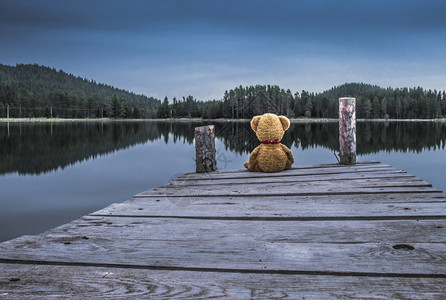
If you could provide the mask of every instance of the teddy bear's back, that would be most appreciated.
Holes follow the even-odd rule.
[[[259,168],[264,172],[278,172],[284,170],[286,165],[287,160],[287,156],[285,152],[282,148],[280,143],[275,145],[261,145],[259,151],[257,159]]]

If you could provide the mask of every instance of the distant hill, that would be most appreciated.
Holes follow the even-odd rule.
[[[327,98],[331,103],[336,103],[340,97],[356,97],[356,109],[357,117],[366,119],[375,118],[408,119],[427,119],[442,118],[446,116],[446,100],[445,91],[427,90],[420,87],[412,88],[384,88],[374,85],[362,83],[345,83],[345,84],[335,87],[315,96],[315,98]]]
[[[344,97],[355,97],[359,95],[372,97],[387,90],[383,88],[375,85],[373,85],[362,83],[345,83],[345,84],[331,88],[330,90],[324,91],[321,95],[326,97],[332,100],[338,101],[339,98]]]
[[[160,104],[159,100],[136,94],[104,84],[69,74],[61,70],[35,64],[19,64],[12,66],[0,64],[0,118],[4,112],[4,107],[9,104],[11,117],[45,116],[50,113],[53,117],[72,117],[76,118],[91,117],[107,117],[124,118],[137,117],[144,118],[155,117]]]

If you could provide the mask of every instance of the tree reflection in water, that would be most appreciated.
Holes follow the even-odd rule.
[[[248,154],[260,143],[247,122],[171,122],[159,121],[137,122],[72,122],[50,123],[0,123],[0,174],[12,173],[17,172],[21,174],[39,174],[52,171],[119,150],[162,139],[165,143],[193,143],[195,127],[213,123],[215,127],[216,136],[222,143],[226,149],[239,154]],[[413,152],[418,153],[424,150],[444,149],[446,137],[446,124],[438,122],[357,122],[357,155],[376,153],[380,151]],[[321,123],[293,123],[290,128],[285,134],[282,143],[291,148],[296,147],[302,150],[315,147],[326,148],[337,152],[339,148],[337,122],[323,122]]]

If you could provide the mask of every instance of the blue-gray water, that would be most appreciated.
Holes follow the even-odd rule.
[[[140,192],[166,183],[175,176],[194,171],[195,165],[194,159],[193,128],[205,123],[135,122],[131,123],[117,122],[95,123],[82,123],[32,124],[28,123],[0,124],[0,242],[22,235],[39,233],[100,209],[114,202],[121,202]],[[358,161],[381,161],[420,177],[431,183],[437,188],[446,191],[444,176],[446,168],[446,152],[445,148],[446,130],[444,123],[423,122],[417,123],[369,123],[358,123]],[[292,151],[296,160],[294,166],[337,162],[333,152],[338,150],[337,123],[293,124],[282,140]],[[241,169],[251,150],[259,143],[247,123],[217,123],[216,128],[218,169]]]

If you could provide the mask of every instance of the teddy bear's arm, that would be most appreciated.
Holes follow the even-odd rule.
[[[282,148],[286,154],[288,159],[287,160],[286,164],[285,169],[289,169],[294,162],[294,157],[290,149],[285,145],[281,144]]]
[[[258,172],[260,169],[258,165],[257,157],[260,149],[260,146],[258,146],[252,151],[250,155],[249,160],[246,164],[245,162],[245,167],[250,171]]]

